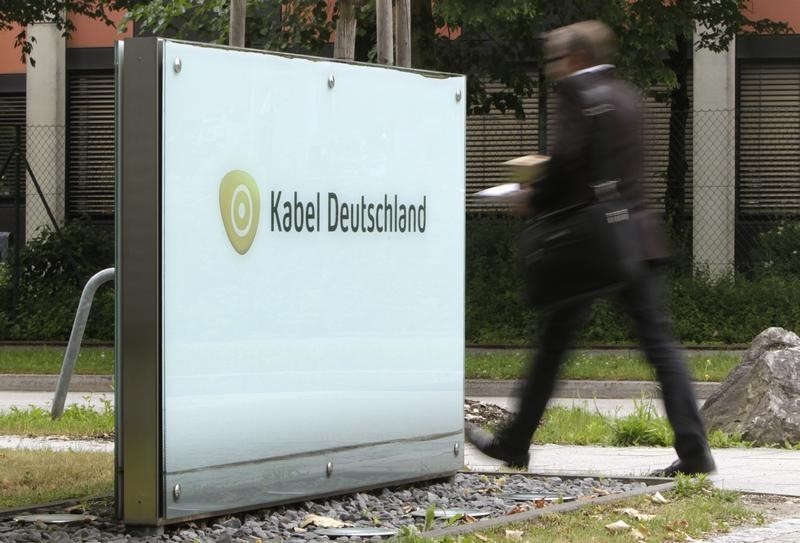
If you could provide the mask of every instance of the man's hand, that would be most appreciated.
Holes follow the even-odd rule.
[[[515,214],[526,217],[532,215],[533,213],[532,203],[533,189],[531,185],[522,185],[519,191],[517,191],[510,196],[509,203],[511,209]]]

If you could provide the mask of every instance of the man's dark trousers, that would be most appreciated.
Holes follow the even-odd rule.
[[[642,347],[650,364],[655,368],[657,378],[661,386],[667,416],[676,436],[675,448],[679,458],[683,460],[699,458],[707,452],[708,444],[684,357],[681,350],[671,336],[670,323],[664,304],[660,274],[654,265],[646,264],[646,268],[619,293],[631,316]],[[544,315],[541,344],[532,359],[528,377],[521,392],[519,410],[510,425],[500,431],[499,437],[504,447],[513,451],[527,450],[532,436],[540,422],[547,404],[553,393],[559,370],[575,332],[582,323],[585,314],[592,300],[583,300],[554,308]]]

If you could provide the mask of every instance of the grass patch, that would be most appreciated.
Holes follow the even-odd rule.
[[[613,431],[612,444],[616,446],[669,446],[674,440],[674,434],[666,419],[658,416],[653,405],[652,401],[640,400],[634,402],[634,413],[620,419],[613,424]]]
[[[577,353],[564,366],[562,378],[582,380],[654,380],[654,373],[642,356],[632,356],[625,354],[599,354]],[[60,372],[65,348],[57,347],[1,347],[0,352],[0,374],[47,374],[56,375]],[[467,379],[516,379],[524,374],[529,357],[525,351],[501,351],[488,353],[470,353],[465,356],[465,371]],[[691,372],[696,381],[722,381],[740,361],[739,355],[717,354],[709,356],[690,355],[688,359]],[[75,368],[75,374],[110,375],[114,372],[114,349],[101,347],[83,347],[80,352]]]
[[[572,356],[564,366],[560,377],[564,379],[589,380],[655,380],[655,374],[643,357],[624,354],[597,354],[579,353]],[[509,351],[511,352],[471,353],[466,356],[466,379],[517,379],[525,374],[528,361],[528,353],[521,351]],[[709,356],[689,355],[688,361],[691,374],[694,380],[708,382],[722,381],[740,362],[739,355],[723,354],[717,354]]]
[[[598,413],[578,408],[568,408],[557,406],[548,408],[545,414],[540,427],[534,435],[534,442],[538,444],[591,445],[610,445],[614,421],[610,418]]]
[[[652,401],[643,400],[635,402],[634,412],[624,417],[617,418],[579,408],[551,407],[546,411],[541,425],[534,437],[534,443],[543,444],[619,446],[671,446],[673,439],[673,433],[666,419],[658,416]],[[736,440],[731,436],[726,436],[729,448],[735,446]]]
[[[60,372],[66,347],[37,346],[32,347],[2,346],[0,350],[0,374],[53,374],[58,375]],[[114,358],[113,349],[101,347],[82,347],[75,365],[74,374],[105,375],[110,375],[114,373]]]
[[[113,479],[114,459],[113,454],[92,452],[60,451],[0,450],[0,508],[12,508],[28,506],[75,498],[82,498],[113,493]]]
[[[581,408],[551,407],[546,411],[540,427],[534,437],[534,443],[539,444],[621,446],[671,446],[675,437],[666,419],[657,415],[654,404],[651,400],[643,399],[635,402],[634,412],[624,417],[615,417]],[[114,410],[110,400],[102,400],[99,410],[90,405],[72,405],[66,408],[62,417],[55,421],[50,418],[50,412],[38,407],[31,407],[27,409],[13,408],[0,413],[0,435],[53,436],[64,436],[72,438],[109,438],[114,432]],[[714,448],[753,447],[753,443],[745,440],[739,434],[727,434],[717,430],[708,434],[710,445]],[[800,444],[785,443],[772,445],[777,448],[800,449]]]
[[[678,478],[675,491],[665,494],[670,503],[658,505],[652,502],[649,496],[640,496],[613,503],[594,506],[585,506],[575,512],[556,514],[547,514],[529,522],[515,524],[465,536],[444,538],[437,541],[444,542],[479,543],[510,543],[522,541],[533,541],[545,543],[576,543],[637,542],[632,529],[636,529],[643,537],[642,542],[688,541],[690,537],[696,539],[729,532],[731,527],[764,524],[763,514],[749,510],[742,502],[739,494],[713,488],[705,477],[692,480]],[[622,519],[632,528],[617,534],[610,533],[606,526]],[[432,541],[413,534],[405,534],[397,539],[400,543],[419,543]],[[654,516],[647,520],[636,520],[621,510],[634,508],[638,513]]]
[[[541,444],[620,446],[644,446],[671,447],[674,441],[674,434],[666,418],[658,415],[652,400],[643,399],[634,402],[634,412],[624,417],[614,417],[580,408],[551,407],[547,409],[541,425],[534,437],[534,443]],[[717,429],[708,434],[709,443],[712,448],[750,448],[755,446],[754,442],[745,440],[740,434],[727,434]],[[770,447],[800,450],[800,444],[787,443],[774,444]]]
[[[0,412],[0,435],[50,436],[55,435],[76,438],[96,438],[107,437],[113,434],[115,422],[114,417],[114,410],[110,400],[101,400],[102,405],[99,410],[94,409],[92,405],[82,405],[74,404],[67,407],[59,420],[52,420],[49,411],[36,407],[24,409],[13,407],[6,411]]]

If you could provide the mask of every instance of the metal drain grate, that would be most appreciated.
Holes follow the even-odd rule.
[[[500,495],[501,498],[510,500],[523,502],[530,501],[561,502],[567,502],[577,499],[573,496],[564,496],[553,494],[520,493],[516,494]]]
[[[314,531],[314,534],[319,535],[327,536],[332,538],[337,537],[360,537],[364,538],[373,537],[389,537],[397,535],[398,530],[393,528],[369,528],[347,527],[341,528],[327,528]]]
[[[90,515],[72,514],[34,514],[30,515],[23,515],[14,517],[14,520],[18,522],[31,522],[29,523],[41,522],[47,524],[66,524],[80,522],[88,522],[96,520],[98,518]]]
[[[464,517],[469,516],[475,518],[488,516],[492,514],[490,511],[486,511],[474,509],[454,509],[434,509],[434,518],[439,519],[451,519],[460,516]],[[427,510],[422,509],[411,512],[411,516],[424,518],[427,514]]]

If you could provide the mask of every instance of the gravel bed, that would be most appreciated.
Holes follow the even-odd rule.
[[[301,527],[311,514],[337,520],[353,527],[372,528],[377,527],[402,529],[413,524],[421,532],[426,519],[413,516],[413,512],[427,509],[432,503],[438,508],[490,511],[493,518],[547,505],[540,502],[515,502],[502,495],[521,493],[540,493],[583,498],[624,492],[645,486],[646,483],[594,478],[575,479],[517,474],[485,474],[457,473],[454,481],[415,485],[347,495],[324,500],[314,501],[167,527],[163,535],[155,537],[144,537],[127,534],[120,522],[113,520],[113,503],[109,500],[89,503],[88,514],[97,516],[95,520],[74,524],[61,525],[17,522],[11,519],[0,521],[0,541],[27,542],[119,542],[123,541],[184,542],[271,542],[276,541],[297,543],[332,540],[316,532],[322,528],[311,524]],[[66,509],[47,511],[49,513],[76,513],[75,508]],[[334,541],[369,541],[358,537],[338,538]],[[445,526],[448,520],[437,520],[429,529]],[[462,519],[455,522],[464,522],[472,519]]]

